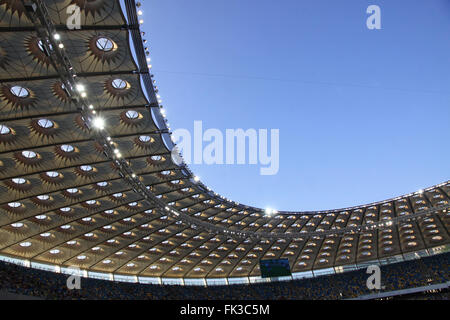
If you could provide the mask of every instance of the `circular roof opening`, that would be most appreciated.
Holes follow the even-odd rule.
[[[26,180],[23,178],[13,178],[12,181],[13,182],[16,184],[20,185],[26,183]]]
[[[150,141],[152,139],[150,138],[152,137],[143,135],[139,137],[139,139],[140,141],[145,143]]]
[[[54,171],[48,171],[50,172],[46,172],[46,175],[51,178],[55,178],[59,176],[59,173]]]
[[[125,114],[128,119],[137,119],[139,117],[139,113],[136,111],[132,110],[128,110]]]
[[[21,203],[17,202],[12,202],[8,203],[8,206],[12,208],[17,208],[21,206]]]
[[[107,52],[111,51],[114,47],[114,42],[110,39],[106,37],[101,37],[96,40],[96,47],[100,50],[106,52]]]
[[[19,246],[23,247],[27,247],[31,246],[31,242],[23,242],[19,244],[21,245]]]
[[[80,169],[85,172],[88,172],[93,170],[93,167],[89,165],[84,165],[80,166]]]
[[[4,125],[0,125],[0,134],[3,135],[9,134],[11,131],[11,130],[8,126]]]
[[[11,93],[15,96],[21,98],[25,98],[29,96],[30,95],[29,91],[25,88],[20,86],[14,86],[10,88]]]
[[[74,147],[70,145],[63,145],[59,148],[63,151],[69,153],[74,151]]]
[[[24,157],[29,159],[36,158],[37,156],[37,154],[33,151],[26,150],[21,152],[22,156],[24,156]]]
[[[18,223],[14,223],[10,225],[15,228],[20,228],[24,226],[24,224],[19,222]]]
[[[126,88],[127,86],[127,82],[124,80],[117,78],[119,79],[114,79],[111,83],[111,84],[113,88],[121,90]]]
[[[55,125],[54,124],[53,121],[52,121],[48,119],[39,119],[37,123],[38,123],[39,126],[46,129],[51,128]]]
[[[44,46],[42,40],[38,40],[37,44],[39,49],[43,52],[44,52]]]

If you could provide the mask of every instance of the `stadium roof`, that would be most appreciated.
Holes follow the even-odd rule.
[[[126,10],[115,0],[58,0],[34,1],[0,0],[0,254],[60,266],[76,266],[90,271],[151,277],[184,278],[219,278],[259,276],[259,259],[288,258],[293,272],[353,264],[449,244],[450,213],[449,208],[450,185],[448,181],[413,194],[357,207],[316,212],[269,212],[237,203],[217,195],[197,180],[186,166],[177,164],[172,157],[173,144],[158,102],[157,89],[149,72],[134,0],[125,0]],[[81,7],[81,29],[67,30],[67,7],[74,4]]]

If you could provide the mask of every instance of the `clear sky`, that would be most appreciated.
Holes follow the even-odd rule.
[[[279,0],[144,0],[143,4],[145,37],[149,42],[154,74],[171,127],[193,130],[193,120],[202,120],[204,129],[265,128],[280,129],[280,170],[276,176],[261,176],[256,165],[190,165],[191,169],[213,190],[233,200],[262,208],[269,207],[281,210],[313,210],[337,208],[376,201],[407,193],[448,180],[450,176],[450,0],[398,0],[392,1],[370,0]],[[366,26],[366,9],[371,3],[381,7],[381,30],[368,30]]]

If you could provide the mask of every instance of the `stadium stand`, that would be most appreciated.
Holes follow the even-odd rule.
[[[235,299],[244,300],[265,300],[272,299],[291,300],[348,299],[372,293],[366,286],[367,275],[364,269],[345,273],[337,275],[283,282],[277,282],[246,285],[211,286],[206,287],[196,286],[176,286],[148,285],[117,282],[87,278],[81,278],[81,289],[68,290],[66,283],[68,276],[24,267],[7,263],[0,263],[0,290],[12,294],[49,299],[156,299],[177,300],[181,299],[198,300],[231,300]],[[449,266],[450,252],[436,256],[389,265],[381,266],[382,291],[387,292],[416,287],[429,286],[435,284],[450,283]],[[418,293],[409,297],[428,298],[427,293]],[[430,298],[442,297],[435,293],[431,292]],[[443,297],[448,297],[448,293],[443,292]]]

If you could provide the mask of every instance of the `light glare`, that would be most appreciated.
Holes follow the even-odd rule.
[[[93,123],[94,127],[100,130],[103,130],[105,125],[105,123],[104,119],[100,118],[101,117],[97,117],[93,119]]]

